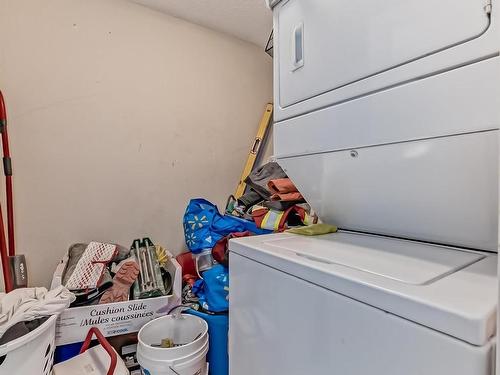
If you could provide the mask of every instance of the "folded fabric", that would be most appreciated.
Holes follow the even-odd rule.
[[[68,251],[68,259],[64,271],[62,275],[62,285],[66,285],[67,282],[73,273],[75,268],[86,249],[88,244],[82,243],[78,243],[71,245]]]
[[[113,262],[118,263],[130,257],[130,248],[117,244],[112,244],[116,246],[116,251],[115,255],[113,259]]]
[[[283,193],[281,194],[287,193],[298,192],[298,190],[291,180],[288,178],[281,178],[279,179],[274,179],[269,181],[267,185],[270,192],[274,194]]]
[[[117,252],[116,245],[96,242],[90,242],[89,244],[81,255],[73,271],[64,285],[71,290],[77,290],[97,288],[102,277],[107,264],[113,260]]]
[[[278,211],[285,211],[289,209],[291,207],[297,204],[297,202],[291,201],[265,201],[260,204],[260,206],[261,206]]]
[[[17,323],[9,328],[0,339],[0,345],[3,345],[14,340],[23,336],[36,329],[48,320],[48,317],[44,317],[42,318],[36,319],[32,321],[26,322],[22,321]]]
[[[270,162],[255,170],[245,179],[245,183],[258,193],[262,198],[267,199],[271,196],[271,192],[268,189],[267,185],[269,181],[275,179],[286,178],[287,176],[281,167],[275,162]]]
[[[263,199],[261,195],[255,191],[251,189],[247,192],[239,198],[238,197],[237,203],[245,207],[246,209],[262,201],[262,199]]]
[[[252,208],[252,216],[256,224],[259,228],[277,231],[286,229],[285,227],[286,217],[284,216],[285,212],[283,211],[275,210],[262,206],[257,205]]]
[[[266,207],[257,205],[252,208],[252,216],[257,226],[260,228],[277,231],[282,231],[290,227],[301,225],[308,225],[316,223],[317,219],[316,215],[311,215],[306,208],[299,205],[295,205],[289,208],[285,211],[281,211],[270,209]]]
[[[66,288],[62,286],[50,291],[45,288],[29,288],[17,289],[7,294],[4,293],[0,294],[0,337],[11,327],[20,322],[31,321],[42,317],[54,315],[61,313],[64,309],[68,308],[76,297]]]
[[[273,201],[302,201],[303,197],[298,191],[296,187],[293,183],[289,178],[283,178],[279,179],[273,179],[268,182],[267,186],[269,190],[272,194],[270,198]]]
[[[17,322],[17,323],[7,329],[4,334],[0,337],[0,345],[10,342],[29,333],[30,332],[26,325],[26,322]],[[38,320],[33,320],[36,321]]]
[[[300,235],[312,236],[328,234],[329,233],[334,233],[338,231],[336,226],[323,223],[319,223],[301,227],[298,227],[287,230],[287,232]]]
[[[249,231],[244,232],[238,232],[232,233],[218,241],[212,250],[212,257],[220,264],[224,265],[225,267],[229,267],[229,240],[233,238],[238,238],[251,236],[255,234]]]
[[[274,194],[269,198],[273,201],[303,201],[303,196],[298,192],[292,192],[288,193],[276,193]]]

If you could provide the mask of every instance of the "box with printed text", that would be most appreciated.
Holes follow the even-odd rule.
[[[172,291],[170,295],[153,298],[127,301],[123,302],[70,308],[65,310],[58,319],[56,327],[56,346],[82,342],[91,327],[98,327],[105,337],[116,336],[139,331],[141,327],[151,320],[168,313],[170,309],[181,303],[182,278],[181,267],[175,259],[171,259],[167,266],[167,271],[172,275],[173,283]],[[61,272],[64,267],[64,259],[54,274],[52,286],[57,285]]]

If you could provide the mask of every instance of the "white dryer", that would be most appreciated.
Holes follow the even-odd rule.
[[[285,0],[272,2],[275,27],[275,105],[274,150],[276,158],[323,221],[340,226],[341,232],[312,239],[286,234],[232,240],[230,246],[230,375],[338,374],[343,375],[494,375],[498,282],[497,278],[500,98],[500,50],[497,1],[469,0],[452,1],[420,0],[399,1]]]
[[[278,0],[272,1],[274,17],[275,79],[275,120],[279,121],[348,100],[435,75],[498,56],[499,32],[496,9],[498,5],[496,0],[402,0],[350,0]]]

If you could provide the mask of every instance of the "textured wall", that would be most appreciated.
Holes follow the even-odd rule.
[[[79,241],[114,241],[127,245],[137,236],[148,235],[176,253],[183,250],[182,215],[189,197],[203,196],[223,206],[226,198],[235,188],[264,107],[272,96],[272,60],[255,45],[162,14],[130,2],[118,0],[0,0],[0,84],[7,101],[15,178],[15,199],[18,251],[27,255],[32,285],[48,284],[55,265],[70,244]]]

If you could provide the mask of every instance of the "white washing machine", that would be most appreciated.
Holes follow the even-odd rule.
[[[301,375],[305,374],[372,375],[489,375],[494,374],[497,291],[496,256],[472,251],[343,231],[318,238],[308,238],[285,234],[239,239],[231,243],[230,266],[230,375]]]
[[[500,98],[500,48],[497,0],[418,0],[399,1],[285,0],[272,2],[275,26],[275,107],[274,150],[276,158],[323,221],[339,226],[339,233],[312,238],[281,234],[232,240],[230,244],[230,375],[297,375],[301,374],[379,375],[494,375],[498,286],[497,280]]]

